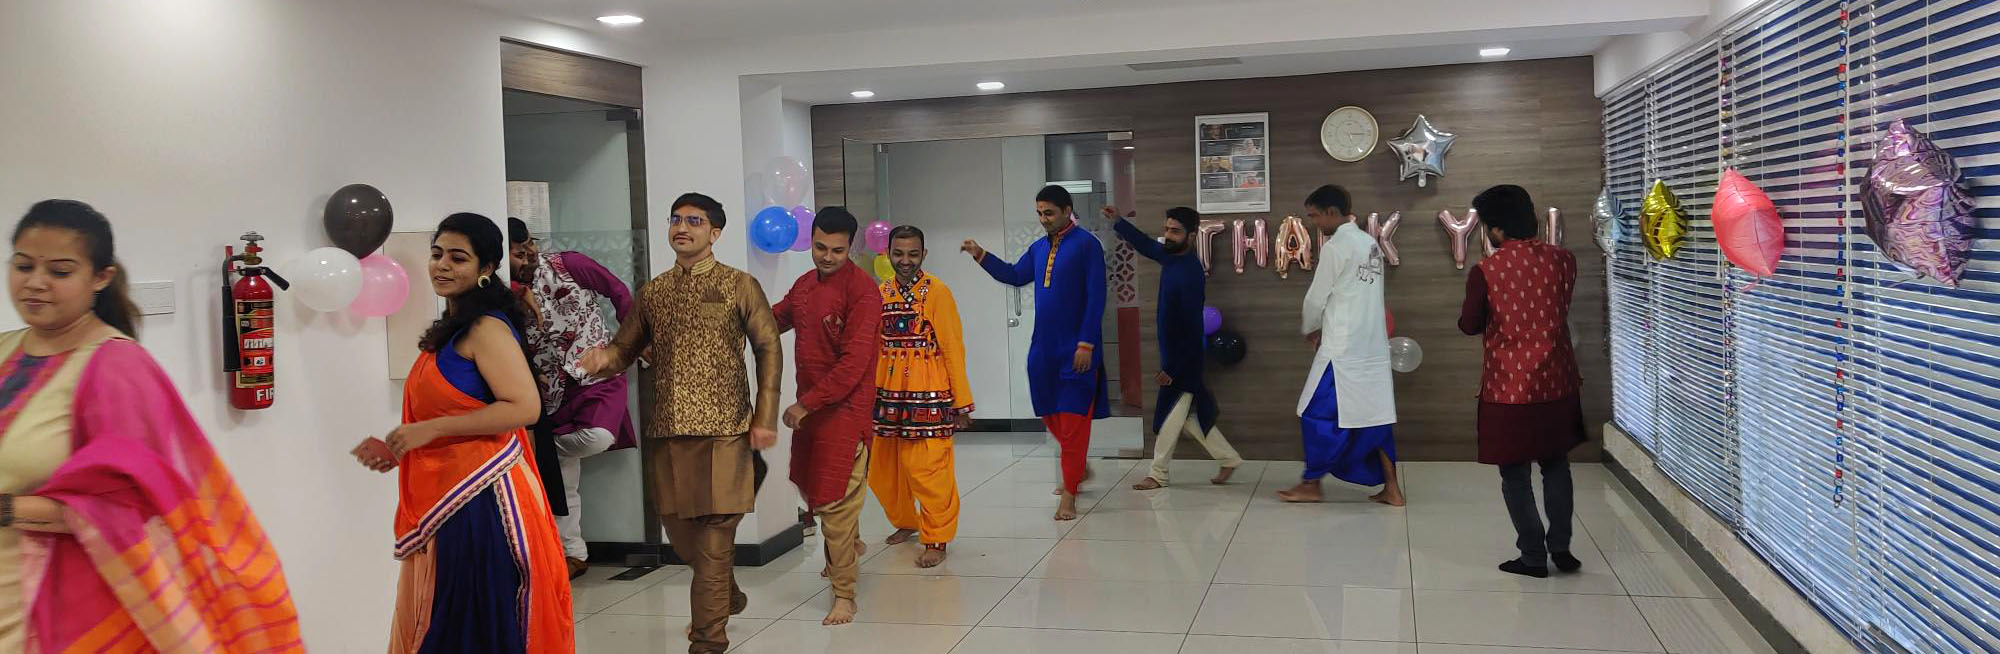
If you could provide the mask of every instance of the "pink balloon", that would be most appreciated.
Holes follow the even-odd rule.
[[[1257,218],[1252,221],[1252,230],[1246,235],[1245,229],[1246,221],[1241,219],[1232,221],[1231,234],[1233,249],[1233,260],[1234,270],[1239,274],[1244,271],[1246,250],[1253,254],[1255,263],[1259,268],[1267,265],[1269,249],[1269,240],[1266,221],[1262,218]]]
[[[795,206],[788,212],[798,224],[797,235],[790,249],[794,251],[805,251],[811,249],[812,227],[815,214],[810,208],[803,206]]]
[[[1213,237],[1226,229],[1224,221],[1209,219],[1204,219],[1199,222],[1198,227],[1194,236],[1197,255],[1204,269],[1205,274],[1211,271]]]
[[[811,190],[811,170],[803,163],[789,156],[779,156],[767,163],[763,178],[766,184],[766,195],[771,204],[779,206],[795,206],[804,202]],[[811,225],[803,225],[804,229],[809,230]]]
[[[1712,218],[1718,245],[1731,262],[1758,277],[1767,277],[1774,273],[1784,248],[1784,231],[1782,217],[1770,198],[1751,181],[1732,168],[1725,172],[1714,200]]]
[[[410,291],[409,280],[403,268],[395,260],[379,252],[359,260],[362,280],[360,292],[349,305],[349,310],[363,317],[383,317],[393,314],[402,307]]]
[[[1438,219],[1450,235],[1452,256],[1456,268],[1462,270],[1466,265],[1468,242],[1478,224],[1476,210],[1470,210],[1462,217],[1455,217],[1448,209],[1439,211]]]
[[[1562,247],[1564,238],[1564,228],[1559,208],[1551,207],[1547,211],[1547,220],[1543,227],[1542,234],[1545,241],[1552,245]]]
[[[1400,266],[1400,258],[1393,239],[1401,221],[1400,210],[1392,213],[1386,221],[1380,220],[1378,213],[1371,213],[1367,221],[1367,231],[1375,238],[1387,264],[1393,266]]]
[[[865,243],[870,250],[879,253],[887,253],[890,243],[890,238],[893,228],[888,222],[879,220],[869,224],[865,230]]]

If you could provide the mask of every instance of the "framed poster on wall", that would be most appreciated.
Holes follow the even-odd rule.
[[[1268,112],[1197,116],[1195,120],[1197,211],[1203,214],[1269,212],[1269,158]]]

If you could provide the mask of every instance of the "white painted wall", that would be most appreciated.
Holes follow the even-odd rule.
[[[1601,95],[1640,74],[1647,68],[1686,46],[1707,37],[1738,14],[1776,0],[1707,0],[1708,8],[1707,17],[1683,30],[1638,34],[1615,37],[1594,55],[1595,79],[1595,91]]]
[[[631,60],[636,52],[566,28],[502,17],[459,5],[407,1],[273,2],[262,0],[183,0],[172,2],[0,0],[0,61],[25,62],[0,69],[0,212],[15,217],[33,201],[59,196],[90,201],[112,218],[121,256],[135,280],[175,282],[179,313],[145,319],[142,342],[164,366],[238,480],[281,555],[314,652],[382,652],[397,574],[391,553],[395,478],[362,470],[346,453],[362,436],[386,433],[397,421],[401,387],[388,378],[384,325],[343,315],[311,313],[293,301],[279,302],[277,406],[245,414],[227,409],[217,359],[219,260],[222,248],[247,228],[262,231],[277,260],[326,243],[317,216],[327,194],[347,182],[367,182],[385,191],[397,210],[396,230],[425,230],[451,211],[469,210],[499,218],[506,207],[498,40],[508,36]],[[0,321],[19,324],[10,311]]]

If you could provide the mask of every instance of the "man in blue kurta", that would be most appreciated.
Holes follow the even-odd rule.
[[[1064,187],[1049,185],[1035,197],[1038,220],[1048,235],[1038,240],[1012,265],[992,255],[970,238],[961,246],[994,280],[1016,287],[1034,284],[1036,317],[1026,366],[1033,407],[1060,445],[1063,485],[1056,520],[1074,520],[1077,516],[1076,497],[1087,474],[1086,455],[1089,445],[1092,420],[1109,416],[1107,385],[1100,352],[1106,288],[1106,271],[1103,246],[1089,233],[1075,224],[1072,198]]]
[[[1159,388],[1155,404],[1155,452],[1149,476],[1132,487],[1137,490],[1152,490],[1168,485],[1169,466],[1182,431],[1205,448],[1221,467],[1211,483],[1224,484],[1243,461],[1216,426],[1218,407],[1203,379],[1205,285],[1206,272],[1191,247],[1201,216],[1193,209],[1183,206],[1167,210],[1161,239],[1157,242],[1129,220],[1120,218],[1114,208],[1105,207],[1104,214],[1120,237],[1139,254],[1162,264],[1158,301],[1156,330],[1160,347],[1161,370],[1155,378]]]

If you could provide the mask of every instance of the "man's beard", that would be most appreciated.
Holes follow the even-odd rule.
[[[1182,254],[1188,251],[1190,243],[1184,240],[1179,242],[1171,241],[1167,241],[1163,243],[1164,249],[1170,254]]]

